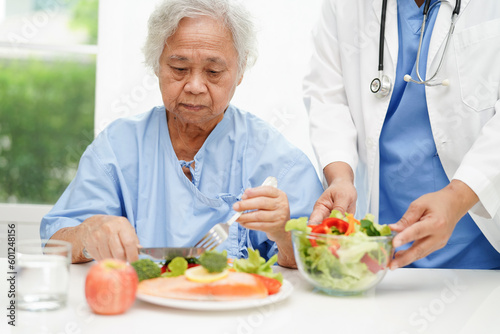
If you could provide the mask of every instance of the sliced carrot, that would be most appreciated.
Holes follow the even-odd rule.
[[[356,224],[360,225],[360,221],[354,218],[353,214],[347,213],[346,212],[346,216],[349,222],[350,221],[351,221]]]
[[[355,224],[361,225],[360,224],[360,223],[357,219],[356,220],[352,214],[346,214],[346,216],[348,220],[349,225],[347,230],[345,233],[345,235],[348,235],[355,232]]]

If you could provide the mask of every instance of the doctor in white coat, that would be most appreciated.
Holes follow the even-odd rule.
[[[305,103],[309,113],[312,143],[328,187],[316,203],[311,221],[320,221],[333,209],[355,213],[361,217],[369,211],[398,233],[393,242],[397,250],[391,269],[403,266],[486,269],[500,269],[500,0],[427,1],[421,0],[325,0],[320,20],[313,34],[315,50],[312,58],[310,72],[304,80]],[[422,32],[424,12],[426,12],[426,24]],[[382,6],[386,6],[384,19],[382,13]],[[385,84],[380,88],[375,79]]]

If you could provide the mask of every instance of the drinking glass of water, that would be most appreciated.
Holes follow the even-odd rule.
[[[17,274],[18,308],[31,311],[42,311],[59,309],[66,305],[69,285],[69,267],[71,260],[71,244],[65,241],[37,239],[39,240],[29,240],[19,241],[17,245],[17,253],[16,262]]]

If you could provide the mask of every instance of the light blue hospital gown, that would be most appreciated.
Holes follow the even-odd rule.
[[[141,245],[145,247],[172,247],[193,246],[214,224],[227,221],[233,213],[232,205],[240,199],[246,188],[260,186],[267,176],[275,176],[278,181],[278,187],[288,195],[291,217],[309,216],[317,199],[323,190],[315,169],[305,154],[291,144],[275,129],[254,115],[229,106],[221,122],[215,127],[195,157],[195,170],[191,169],[192,182],[185,175],[180,167],[190,162],[179,161],[173,149],[168,130],[165,108],[161,106],[135,117],[119,119],[106,128],[87,149],[81,159],[76,176],[51,211],[43,218],[40,229],[41,237],[49,239],[57,230],[65,227],[76,226],[93,215],[102,214],[126,217],[134,227]],[[277,252],[277,247],[263,232],[248,230],[237,224],[232,224],[228,240],[221,247],[228,250],[228,256],[235,258],[247,257],[247,247],[258,249],[263,257],[268,258]]]

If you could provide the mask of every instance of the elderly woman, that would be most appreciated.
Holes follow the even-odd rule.
[[[280,133],[253,115],[242,111],[229,104],[236,88],[242,80],[244,70],[255,58],[255,36],[249,13],[237,2],[229,0],[169,0],[161,3],[150,17],[148,38],[144,47],[146,62],[157,75],[164,105],[140,115],[115,121],[98,136],[82,156],[76,177],[41,224],[41,237],[70,241],[73,245],[72,262],[89,261],[82,253],[84,249],[96,260],[110,257],[135,261],[138,257],[138,247],[172,247],[193,246],[215,224],[226,221],[236,211],[246,211],[230,229],[228,241],[221,245],[232,258],[247,257],[247,246],[259,250],[266,259],[278,252],[278,264],[285,266],[295,266],[290,236],[283,228],[288,218],[309,215],[316,200],[323,190],[314,168],[306,156],[282,137]],[[278,178],[278,189],[260,185],[268,175]]]

